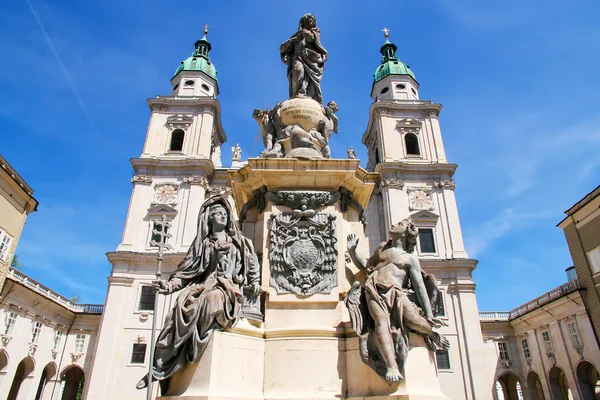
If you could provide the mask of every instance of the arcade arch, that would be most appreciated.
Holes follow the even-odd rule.
[[[600,374],[593,364],[587,361],[583,360],[577,366],[576,372],[577,376],[577,380],[580,387],[583,400],[600,400]]]

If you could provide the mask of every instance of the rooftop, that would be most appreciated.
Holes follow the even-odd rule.
[[[74,313],[91,314],[102,314],[104,306],[103,304],[78,304],[70,300],[56,292],[41,284],[25,274],[13,268],[10,268],[7,277],[8,279],[18,283],[63,307],[66,308]]]
[[[481,322],[492,322],[511,321],[539,308],[551,302],[576,291],[583,289],[578,279],[574,279],[542,295],[531,301],[508,312],[479,312]]]
[[[23,191],[26,194],[35,202],[34,211],[36,211],[39,203],[33,196],[33,190],[25,181],[7,161],[0,154],[0,165],[1,169],[5,171],[8,175]]]

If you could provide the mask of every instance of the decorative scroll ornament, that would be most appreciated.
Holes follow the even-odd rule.
[[[198,185],[203,186],[206,190],[208,187],[208,180],[205,176],[201,175],[197,175],[193,176],[185,177],[183,179],[183,183],[191,185]]]
[[[499,363],[500,366],[506,369],[510,368],[512,364],[513,363],[509,360],[500,360]]]
[[[0,334],[0,339],[3,347],[5,347],[8,345],[12,338],[12,336],[4,334]]]
[[[404,180],[398,179],[383,179],[381,182],[381,186],[384,187],[397,189],[401,190],[404,188],[405,184]]]
[[[150,176],[140,175],[136,175],[131,178],[131,182],[135,184],[135,183],[150,184],[152,183],[152,177]]]
[[[280,293],[292,293],[306,296],[318,293],[330,293],[333,288],[337,286],[337,235],[334,215],[327,213],[315,213],[312,209],[313,213],[282,213],[271,217],[270,242],[270,284]]]
[[[83,355],[83,353],[79,352],[72,352],[74,353],[70,353],[71,358],[73,363],[77,362]]]
[[[452,180],[440,180],[442,181],[434,182],[434,187],[441,189],[447,189],[454,190],[456,186],[455,182]]]
[[[431,211],[435,209],[430,195],[429,190],[421,189],[415,189],[413,188],[408,190],[409,210],[427,210]]]
[[[54,349],[51,350],[51,355],[52,359],[56,360],[58,353],[58,351]]]
[[[28,355],[31,357],[35,357],[34,356],[38,347],[38,345],[33,343],[29,343]]]
[[[166,122],[168,127],[172,129],[175,128],[179,128],[186,129],[192,124],[194,119],[192,115],[180,114],[176,114],[168,117]]]
[[[155,204],[176,204],[179,191],[178,185],[168,184],[159,184],[155,186],[154,201]]]
[[[403,134],[408,133],[413,133],[418,134],[420,131],[422,126],[422,122],[418,120],[409,118],[405,118],[397,121],[396,124],[396,128],[399,132]]]

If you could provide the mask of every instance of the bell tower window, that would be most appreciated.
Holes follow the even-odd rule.
[[[414,133],[408,133],[404,137],[407,155],[420,155],[420,152],[418,138]]]
[[[169,150],[172,151],[182,151],[185,132],[181,129],[176,129],[172,132],[171,139]]]

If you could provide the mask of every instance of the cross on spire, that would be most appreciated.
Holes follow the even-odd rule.
[[[207,24],[203,26],[204,30],[204,35],[207,35],[208,31],[208,29],[211,27]]]
[[[384,32],[384,36],[387,41],[389,34],[390,30],[385,27],[381,30]]]

